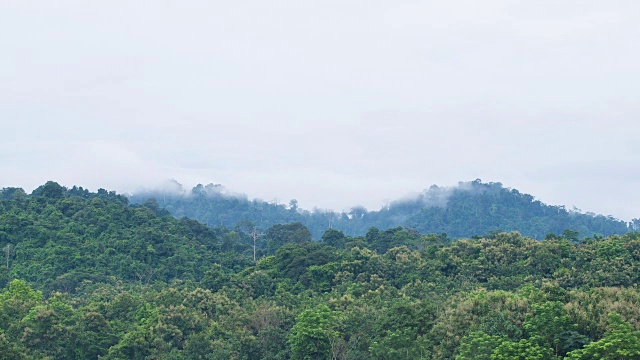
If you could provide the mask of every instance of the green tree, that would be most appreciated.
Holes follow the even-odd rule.
[[[557,358],[554,354],[553,349],[543,347],[526,339],[523,339],[518,342],[508,341],[503,341],[493,352],[490,358],[492,360],[549,360]]]
[[[528,316],[523,326],[532,341],[545,348],[550,347],[554,349],[556,355],[564,355],[570,351],[580,347],[588,342],[588,338],[576,332],[578,326],[574,323],[564,308],[562,303],[555,301],[551,301],[540,304],[532,304],[532,314]]]
[[[274,254],[277,249],[288,243],[302,243],[312,241],[311,234],[307,228],[299,222],[295,222],[290,224],[278,224],[273,226],[266,230],[267,246],[267,250],[269,254]]]
[[[373,342],[369,349],[373,359],[388,360],[392,360],[401,359],[405,360],[420,359],[428,359],[430,354],[428,350],[429,346],[429,342],[422,336],[417,336],[417,331],[413,328],[407,328],[394,331],[387,331],[386,335],[378,341]]]
[[[78,320],[76,327],[77,338],[76,339],[77,343],[75,351],[79,358],[88,359],[97,359],[98,357],[106,354],[109,347],[116,343],[117,338],[104,316],[98,312],[92,311],[88,311],[81,316]]]
[[[322,241],[328,245],[336,248],[340,248],[344,247],[345,242],[346,238],[343,232],[335,229],[328,229],[322,236]]]
[[[288,341],[290,345],[292,358],[304,360],[327,359],[331,358],[332,350],[331,342],[337,339],[339,335],[335,329],[337,316],[325,304],[321,304],[313,308],[306,309],[299,314],[289,336]]]
[[[0,333],[0,360],[25,360],[29,358],[26,353],[26,349],[22,347],[18,344],[7,339],[5,334]]]
[[[32,195],[44,197],[54,199],[58,199],[63,197],[67,189],[56,182],[48,181],[48,182],[32,191]]]
[[[610,328],[602,339],[588,344],[584,348],[572,351],[567,355],[566,359],[574,360],[609,359],[640,359],[640,331],[635,330],[617,314],[609,314]]]
[[[502,343],[503,339],[499,336],[490,336],[481,331],[477,331],[469,334],[462,339],[458,355],[456,356],[456,360],[490,360],[493,352]]]

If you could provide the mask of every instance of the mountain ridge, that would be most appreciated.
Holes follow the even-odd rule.
[[[640,221],[635,219],[628,223],[615,217],[569,210],[564,206],[547,205],[529,194],[522,193],[516,189],[505,187],[499,182],[484,183],[479,179],[466,182],[459,182],[457,186],[445,187],[433,185],[412,198],[405,198],[393,201],[379,210],[369,211],[361,206],[354,206],[348,212],[316,209],[310,211],[299,208],[295,199],[290,202],[288,206],[256,199],[250,200],[246,194],[228,192],[225,187],[219,184],[197,185],[188,192],[178,183],[174,181],[172,192],[165,189],[144,191],[129,196],[131,203],[139,203],[151,198],[157,199],[160,205],[176,217],[190,217],[211,226],[235,227],[239,221],[250,221],[260,228],[265,229],[275,224],[295,222],[300,222],[309,228],[314,238],[318,240],[327,229],[334,228],[353,236],[362,235],[371,227],[386,229],[400,226],[414,229],[422,233],[446,233],[455,238],[478,236],[491,231],[518,231],[540,240],[549,234],[558,234],[567,229],[578,232],[580,236],[621,234],[640,228]]]

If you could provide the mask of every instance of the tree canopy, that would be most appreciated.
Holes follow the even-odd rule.
[[[0,190],[0,248],[5,249],[0,267],[0,354],[7,359],[424,359],[637,359],[640,355],[640,233],[632,232],[621,235],[597,236],[576,240],[570,231],[539,240],[514,232],[495,231],[473,238],[453,240],[441,233],[425,234],[406,227],[370,228],[356,236],[330,228],[315,242],[304,223],[293,222],[268,226],[260,237],[255,262],[251,227],[210,227],[188,218],[174,219],[158,201],[151,200],[130,205],[125,197],[106,190],[94,192],[47,183],[29,195],[18,189]]]

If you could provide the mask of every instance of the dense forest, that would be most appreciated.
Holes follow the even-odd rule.
[[[319,239],[328,228],[336,229],[352,236],[364,235],[369,228],[389,229],[400,226],[414,229],[423,234],[436,233],[445,233],[452,238],[466,238],[491,232],[516,231],[536,239],[544,239],[547,234],[558,234],[567,229],[578,232],[578,237],[591,237],[595,234],[606,236],[614,234],[623,234],[639,225],[640,221],[635,220],[629,224],[612,217],[568,210],[563,206],[550,206],[516,190],[503,187],[502,183],[484,183],[478,179],[470,182],[461,182],[455,187],[439,187],[434,185],[413,198],[395,201],[377,211],[368,211],[364,207],[356,206],[345,212],[324,211],[316,209],[309,211],[298,208],[296,200],[291,200],[288,206],[257,200],[249,200],[246,195],[228,194],[223,186],[210,184],[206,186],[198,185],[188,193],[176,182],[164,190],[139,192],[128,197],[132,203],[141,203],[151,198],[157,199],[160,206],[178,218],[187,217],[212,226],[218,225],[232,228],[242,221],[250,221],[262,230],[277,224],[300,222],[310,230],[314,239]]]
[[[0,289],[0,359],[496,359],[640,359],[640,233],[595,235],[579,238],[575,230],[563,230],[536,240],[516,232],[489,231],[479,237],[451,240],[445,233],[425,234],[417,227],[371,227],[355,237],[336,228],[326,230],[316,242],[303,222],[276,223],[259,231],[252,219],[224,227],[169,215],[170,207],[151,199],[131,205],[126,197],[101,189],[96,194],[79,187],[67,188],[51,181],[28,194],[16,187],[0,190]],[[499,189],[498,194],[509,192],[494,184],[475,184]]]

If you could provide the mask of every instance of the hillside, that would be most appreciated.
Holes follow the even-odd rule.
[[[132,203],[140,203],[150,198],[157,199],[160,206],[179,218],[184,216],[212,226],[218,225],[232,228],[242,221],[250,221],[262,230],[275,224],[297,222],[304,224],[311,232],[314,239],[319,239],[327,229],[332,228],[353,236],[363,235],[372,227],[386,229],[400,226],[414,229],[424,234],[433,233],[444,233],[453,238],[464,238],[502,231],[519,231],[524,235],[543,240],[547,234],[560,234],[567,229],[577,232],[577,238],[590,237],[596,234],[603,236],[626,233],[629,229],[628,224],[613,217],[567,210],[564,206],[551,206],[538,201],[531,195],[523,194],[516,190],[503,187],[502,183],[486,183],[477,180],[469,182],[460,182],[456,187],[444,187],[432,186],[414,198],[395,201],[377,211],[368,211],[362,207],[353,207],[348,213],[316,210],[310,211],[299,209],[294,199],[289,206],[257,200],[249,200],[245,195],[227,194],[224,187],[217,185],[197,186],[187,193],[177,183],[171,191],[148,191],[129,196]]]
[[[515,233],[490,233],[486,238],[451,240],[442,235],[422,235],[413,230],[398,227],[385,230],[369,229],[364,236],[353,237],[335,229],[326,230],[319,242],[311,241],[311,234],[300,222],[273,226],[257,239],[257,256],[254,262],[250,227],[241,227],[236,231],[218,227],[212,229],[189,219],[175,220],[153,200],[129,206],[126,198],[104,189],[94,193],[76,187],[68,189],[50,181],[29,195],[17,188],[0,189],[0,245],[5,255],[0,270],[0,341],[0,356],[4,359],[382,359],[634,359],[640,356],[640,234],[633,232],[621,236],[595,237],[576,243],[569,232],[540,241]]]
[[[103,282],[112,277],[128,281],[148,282],[158,280],[166,282],[176,278],[200,280],[206,268],[213,263],[236,263],[241,267],[243,262],[236,259],[223,259],[218,256],[224,231],[211,229],[193,220],[173,218],[153,201],[130,206],[126,197],[104,190],[92,193],[82,188],[67,189],[54,182],[48,182],[27,195],[20,189],[3,189],[0,195],[0,243],[9,246],[6,258],[6,266],[0,272],[0,279],[19,278],[37,284],[44,290],[71,291],[84,281]]]

